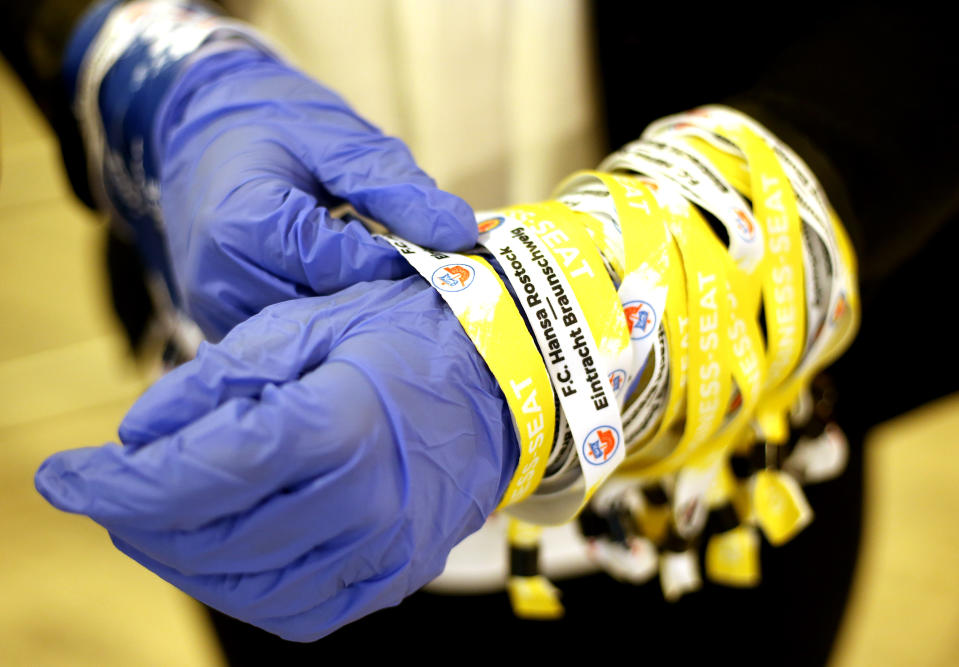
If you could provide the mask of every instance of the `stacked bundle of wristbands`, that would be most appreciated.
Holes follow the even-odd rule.
[[[754,120],[730,108],[711,106],[659,120],[593,171],[577,172],[560,185],[551,201],[510,207],[478,216],[482,251],[460,255],[426,250],[392,235],[386,237],[435,288],[453,310],[500,384],[514,419],[521,450],[519,465],[500,505],[516,520],[533,524],[560,524],[578,517],[596,558],[616,577],[639,582],[659,572],[665,595],[672,599],[700,585],[695,542],[711,512],[725,523],[706,547],[706,571],[714,580],[737,586],[758,582],[758,528],[773,545],[791,539],[812,517],[799,483],[828,476],[843,464],[841,435],[828,421],[829,390],[818,386],[814,400],[809,389],[818,373],[850,344],[859,320],[855,259],[847,235],[811,171],[795,153]],[[510,592],[520,615],[547,617],[561,613],[554,590],[527,560],[515,556]],[[535,554],[535,531],[511,529],[514,552]],[[807,425],[801,454],[789,422]]]

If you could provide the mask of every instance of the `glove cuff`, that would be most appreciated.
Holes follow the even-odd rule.
[[[110,213],[114,223],[129,227],[150,271],[165,276],[169,293],[176,296],[161,230],[162,222],[159,205],[160,146],[155,127],[169,90],[188,64],[225,50],[251,49],[274,52],[248,25],[217,15],[206,3],[168,0],[139,0],[132,2],[109,0],[95,5],[79,22],[69,42],[63,65],[64,83],[82,132],[93,196],[101,209]]]

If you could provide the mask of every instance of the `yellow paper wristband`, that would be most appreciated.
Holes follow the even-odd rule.
[[[512,505],[528,497],[541,481],[554,438],[555,406],[551,385],[541,357],[512,298],[493,268],[482,257],[429,251],[393,235],[384,236],[421,275],[428,280],[450,307],[502,389],[515,424],[520,448],[518,465],[500,503],[500,507]]]

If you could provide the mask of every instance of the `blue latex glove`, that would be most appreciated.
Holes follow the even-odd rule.
[[[162,163],[161,205],[167,226],[174,271],[189,312],[208,335],[219,336],[266,305],[304,295],[327,294],[360,281],[408,276],[412,269],[386,242],[372,237],[359,221],[345,224],[330,216],[328,206],[343,200],[414,242],[441,249],[458,249],[475,245],[477,233],[475,218],[463,200],[440,190],[416,165],[406,146],[363,121],[335,94],[266,55],[255,51],[243,51],[207,58],[196,65],[181,79],[159,124],[165,150]]]
[[[235,329],[217,345],[203,344],[196,359],[176,369],[153,386],[134,406],[119,428],[124,447],[113,444],[62,452],[45,461],[36,476],[37,489],[61,510],[88,515],[108,529],[119,549],[189,594],[226,613],[292,640],[314,640],[372,611],[395,604],[440,573],[451,547],[481,526],[505,490],[517,461],[518,449],[506,403],[492,375],[441,298],[418,276],[398,281],[356,285],[332,296],[301,299],[272,306]]]
[[[441,190],[417,165],[406,146],[363,120],[338,95],[284,63],[260,44],[249,26],[214,16],[196,3],[145,2],[124,6],[111,0],[92,10],[76,29],[65,59],[65,76],[86,131],[86,143],[110,210],[132,226],[140,249],[153,271],[163,274],[172,294],[213,341],[267,305],[295,297],[329,294],[360,281],[410,276],[411,268],[383,241],[374,239],[357,221],[348,225],[330,216],[329,208],[345,202],[414,242],[439,249],[456,250],[474,246],[477,234],[474,216],[465,201]],[[113,51],[120,54],[109,66],[81,68],[82,63],[107,61]]]

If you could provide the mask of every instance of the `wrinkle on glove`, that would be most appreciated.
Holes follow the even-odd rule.
[[[177,285],[189,313],[213,341],[266,305],[298,297],[329,294],[357,282],[410,276],[411,269],[386,242],[373,237],[359,222],[344,222],[330,215],[329,209],[344,202],[414,242],[439,249],[456,250],[474,246],[478,232],[471,209],[463,200],[442,190],[418,167],[404,142],[385,135],[354,112],[340,96],[267,54],[253,49],[242,49],[201,58],[185,70],[165,99],[155,127],[155,144],[161,147],[161,206]]]
[[[64,511],[88,515],[109,530],[117,548],[167,580],[208,605],[288,639],[310,642],[374,610],[394,605],[441,573],[451,547],[479,528],[505,491],[519,454],[507,405],[492,375],[441,298],[418,276],[399,281],[358,284],[332,296],[300,299],[276,304],[239,326],[216,345],[204,344],[196,358],[162,378],[134,405],[119,428],[123,444],[69,450],[50,457],[37,472],[36,487],[47,500]]]

